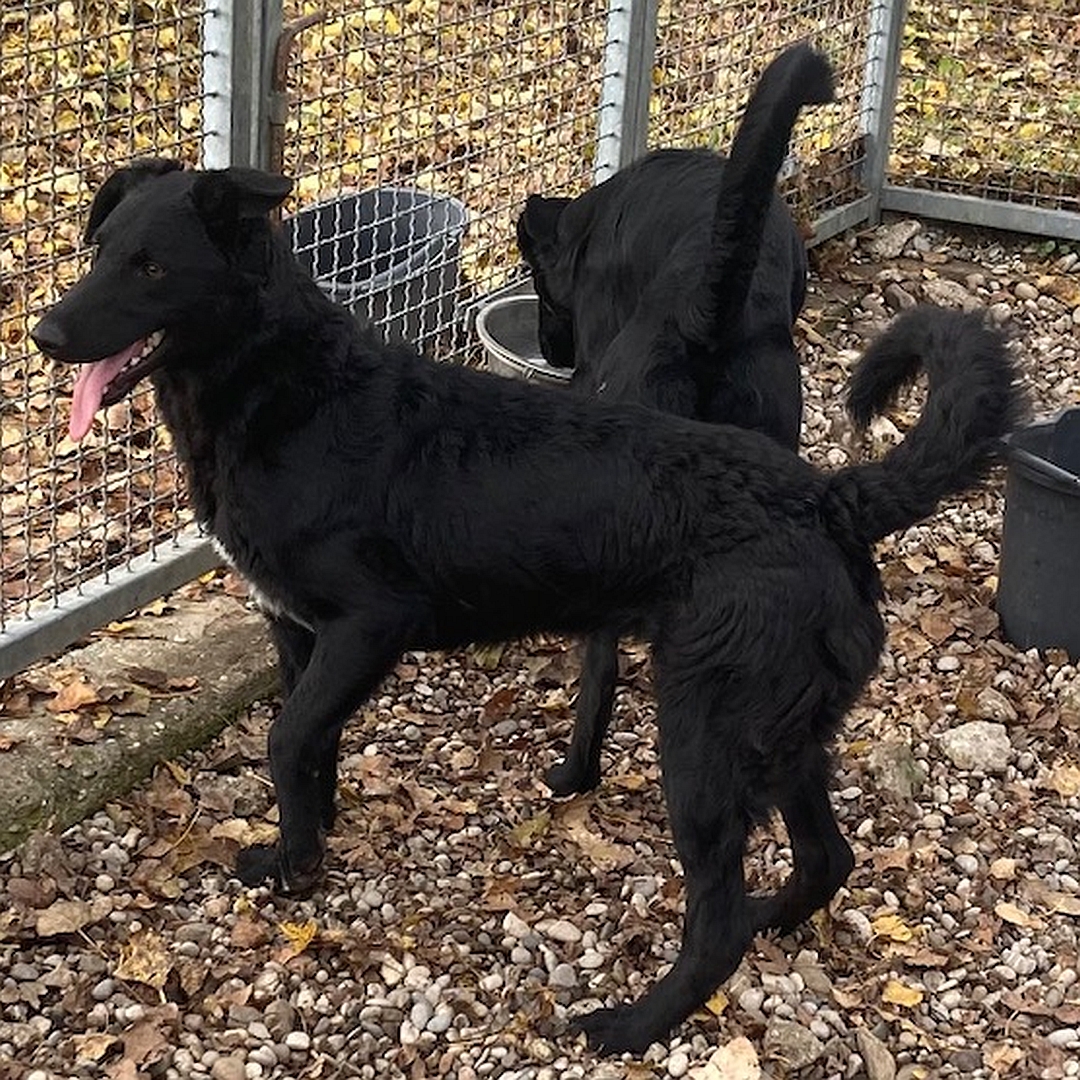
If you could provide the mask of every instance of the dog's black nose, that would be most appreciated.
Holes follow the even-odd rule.
[[[57,321],[46,314],[31,331],[31,337],[41,352],[50,357],[63,354],[68,338]]]

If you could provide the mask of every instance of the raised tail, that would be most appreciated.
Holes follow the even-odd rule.
[[[760,77],[745,110],[724,169],[713,222],[709,264],[694,295],[688,298],[680,328],[688,339],[714,346],[718,335],[737,325],[743,311],[758,258],[765,220],[774,194],[777,177],[786,155],[791,132],[801,107],[833,100],[833,72],[826,57],[803,42],[784,51],[768,65]]]
[[[868,348],[850,380],[848,410],[859,427],[886,408],[900,389],[925,370],[929,382],[928,396],[919,419],[902,441],[879,461],[845,468],[828,478],[823,506],[828,517],[837,523],[839,534],[871,544],[932,514],[943,499],[966,490],[982,480],[1000,453],[1000,439],[1018,423],[1023,413],[1023,395],[1016,383],[1016,368],[1002,335],[986,326],[981,315],[925,306],[900,314]]]

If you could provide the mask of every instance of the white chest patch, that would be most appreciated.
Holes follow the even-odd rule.
[[[305,619],[298,616],[283,603],[260,588],[237,562],[237,561],[216,536],[211,535],[211,543],[217,553],[228,566],[242,576],[246,584],[252,601],[263,613],[273,617],[284,617],[305,627],[314,632],[315,628]]]

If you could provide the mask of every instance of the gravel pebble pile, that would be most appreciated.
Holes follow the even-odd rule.
[[[569,732],[578,659],[566,641],[552,638],[457,654],[410,654],[345,733],[340,808],[325,883],[309,899],[289,900],[242,887],[228,872],[239,846],[272,834],[274,813],[262,746],[274,703],[260,704],[205,750],[160,769],[152,781],[60,837],[40,836],[0,864],[0,1077],[184,1080],[282,1080],[301,1077],[550,1080],[752,1076],[844,1080],[1080,1077],[1080,861],[1076,848],[1080,785],[1080,672],[1061,652],[1022,652],[1002,641],[993,609],[1001,515],[1001,481],[880,547],[890,636],[880,672],[849,717],[838,746],[834,806],[859,863],[830,908],[790,935],[758,938],[738,971],[702,1011],[639,1061],[598,1059],[570,1029],[573,1017],[600,1004],[639,997],[677,956],[683,891],[659,790],[647,652],[627,642],[601,789],[587,798],[553,801],[540,780]],[[1051,413],[1079,397],[1080,260],[1074,252],[899,223],[820,249],[804,318],[807,456],[831,468],[882,448],[918,409],[917,395],[857,446],[841,414],[844,379],[863,342],[896,311],[920,300],[983,308],[1015,337],[1036,412]],[[776,888],[791,864],[779,822],[755,834],[746,867],[753,888]],[[761,1070],[722,1073],[737,1053]]]

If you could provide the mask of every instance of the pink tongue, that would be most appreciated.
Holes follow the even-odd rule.
[[[94,416],[99,407],[107,386],[124,367],[132,357],[138,355],[144,347],[144,340],[140,340],[115,355],[93,362],[82,364],[75,382],[69,425],[69,435],[72,441],[79,442],[91,428]]]

